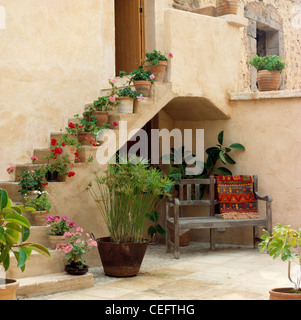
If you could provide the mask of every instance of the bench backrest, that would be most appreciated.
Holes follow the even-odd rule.
[[[178,197],[180,201],[180,206],[210,206],[210,215],[213,216],[215,215],[215,205],[218,204],[216,188],[216,180],[213,175],[208,179],[187,179],[181,180],[181,184],[179,186],[179,193]],[[201,189],[204,189],[204,186],[209,186],[209,199],[201,199]],[[254,175],[253,178],[253,188],[254,192],[258,192],[258,176]]]

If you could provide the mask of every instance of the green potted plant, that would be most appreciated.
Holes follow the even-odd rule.
[[[45,166],[38,166],[38,167],[31,169],[33,170],[21,169],[21,170],[17,177],[18,184],[21,188],[18,192],[23,196],[27,195],[31,197],[32,193],[34,198],[35,196],[32,191],[41,191],[46,181],[45,177],[47,170]]]
[[[155,77],[154,80],[157,82],[163,82],[167,68],[168,62],[168,58],[173,58],[173,54],[171,53],[168,54],[168,57],[166,55],[161,53],[161,51],[155,50],[151,51],[153,52],[147,52],[146,55],[146,59],[143,61],[143,65],[146,70],[151,72]]]
[[[280,288],[274,289],[270,291],[270,300],[301,300],[301,253],[301,229],[297,230],[291,228],[291,226],[284,226],[280,225],[276,226],[271,235],[267,230],[261,238],[262,242],[261,242],[259,247],[261,252],[267,250],[270,256],[274,259],[281,258],[283,262],[288,262],[288,277],[290,281],[294,286],[294,288]],[[297,272],[294,279],[292,272],[292,265],[295,265],[297,268]]]
[[[87,188],[95,201],[110,233],[110,237],[97,239],[99,253],[104,269],[104,273],[110,276],[125,277],[134,276],[138,273],[148,245],[148,241],[143,236],[147,221],[147,215],[158,206],[164,195],[168,195],[167,188],[172,182],[159,170],[148,165],[147,162],[132,155],[129,159],[119,159],[119,163],[109,166],[104,176],[96,176],[94,183],[91,182]]]
[[[261,91],[276,91],[279,89],[281,81],[281,73],[285,68],[286,65],[282,58],[277,55],[269,55],[261,57],[256,54],[249,62],[253,67],[255,67],[258,72],[257,77],[258,89]]]
[[[69,217],[56,215],[57,216],[50,216],[46,217],[46,222],[50,223],[50,227],[51,229],[49,233],[47,233],[49,237],[50,244],[50,248],[52,249],[56,249],[56,245],[61,242],[64,241],[64,237],[63,237],[65,233],[70,231],[72,227],[73,228],[76,228],[76,224],[73,222],[69,222]]]
[[[33,243],[26,243],[30,235],[30,223],[25,217],[21,215],[23,211],[33,210],[24,206],[13,206],[11,199],[9,198],[6,190],[0,188],[0,264],[3,265],[5,271],[9,270],[11,261],[10,254],[12,252],[17,261],[17,266],[24,273],[26,261],[30,258],[32,251],[35,251],[49,258],[50,258],[50,253],[44,246]],[[16,300],[16,293],[20,283],[14,279],[1,279],[0,284],[0,300]]]
[[[139,91],[134,90],[129,86],[127,86],[117,91],[117,96],[119,97],[115,98],[120,102],[118,108],[118,112],[123,114],[126,113],[133,113],[134,111],[134,102],[136,99],[139,103],[139,101],[143,100],[143,94]]]
[[[141,92],[142,92],[144,97],[148,97],[150,96],[150,92],[151,86],[154,81],[155,77],[156,76],[149,71],[143,69],[143,64],[136,69],[133,71],[129,73],[129,79],[128,84],[130,85],[133,83],[134,86],[136,91]],[[127,75],[125,72],[121,71],[120,73],[120,77],[122,78]]]
[[[216,3],[216,7],[217,15],[220,16],[231,14],[237,14],[238,6],[238,0],[217,0]]]
[[[147,216],[148,220],[152,223],[149,227],[148,230],[148,234],[150,237],[155,243],[158,242],[157,235],[158,233],[161,237],[165,238],[166,234],[166,232],[165,228],[161,226],[158,222],[159,218],[159,212],[156,210],[152,210],[150,214],[147,214]]]
[[[64,239],[68,239],[68,243],[58,243],[55,250],[66,255],[67,263],[65,267],[65,271],[70,274],[75,275],[82,275],[88,272],[89,268],[86,263],[83,257],[86,253],[94,247],[97,247],[97,244],[95,240],[93,240],[89,234],[85,234],[88,238],[83,238],[83,234],[84,230],[80,227],[76,227],[76,232],[66,232],[63,236]]]
[[[24,197],[25,201],[25,205],[26,207],[30,207],[34,209],[31,213],[33,217],[35,225],[38,226],[46,226],[47,224],[46,217],[49,216],[49,212],[52,206],[48,198],[48,192],[46,191],[35,191],[35,193],[36,197],[34,199],[30,199],[26,196]]]

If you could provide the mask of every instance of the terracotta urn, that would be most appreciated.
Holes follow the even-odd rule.
[[[62,243],[66,242],[64,241],[66,240],[62,237],[64,236],[50,235],[49,235],[50,248],[54,250],[56,249],[57,244]]]
[[[152,83],[151,81],[134,81],[135,90],[138,91],[142,92],[144,97],[148,97],[150,96],[150,92]]]
[[[99,128],[100,127],[104,124],[107,124],[109,121],[109,112],[107,111],[99,111],[95,110],[90,114],[93,114],[96,120],[96,124]],[[86,119],[87,118],[89,121],[89,115],[84,115]]]
[[[37,211],[34,213],[32,213],[32,215],[35,227],[36,226],[47,226],[47,224],[46,217],[49,216],[49,212],[47,211]]]
[[[237,14],[238,4],[238,0],[217,0],[216,3],[216,7],[217,15],[220,16],[231,14]]]
[[[278,91],[281,83],[281,72],[277,70],[275,71],[264,70],[260,70],[257,75],[257,79],[258,87],[259,91]]]
[[[168,64],[168,61],[159,61],[159,64],[157,65],[151,65],[150,62],[145,62],[144,68],[148,71],[150,71],[155,76],[154,81],[159,82],[163,82],[164,80],[164,79]]]

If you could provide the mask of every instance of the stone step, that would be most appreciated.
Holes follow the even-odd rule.
[[[8,194],[8,196],[13,202],[18,203],[22,203],[24,199],[20,194],[18,191],[19,189],[20,191],[20,185],[19,187],[18,182],[8,181],[10,182],[0,182],[0,188],[6,190]]]
[[[45,159],[45,156],[49,156],[51,152],[50,149],[34,149],[34,156],[35,156],[39,159],[34,163],[39,164],[43,164],[52,163],[56,161],[53,159]]]
[[[6,273],[6,277],[9,278],[18,279],[38,276],[50,274],[55,273],[59,273],[64,271],[65,263],[65,256],[63,255],[60,256],[59,253],[54,250],[49,250],[51,254],[51,258],[48,258],[37,253],[38,252],[33,251],[30,257],[27,261],[25,270],[23,273],[17,266],[17,261],[12,252],[10,255],[10,268]]]
[[[23,299],[37,297],[40,295],[51,294],[59,292],[77,290],[94,287],[94,277],[92,273],[88,273],[84,275],[80,276],[76,276],[70,275],[65,272],[60,273],[55,273],[39,276],[18,279],[20,285],[17,292],[17,299]]]

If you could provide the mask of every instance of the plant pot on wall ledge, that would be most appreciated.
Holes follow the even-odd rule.
[[[115,99],[121,102],[120,103],[118,106],[118,113],[123,114],[130,114],[134,112],[134,100],[136,99],[129,97],[119,97]]]
[[[265,70],[259,70],[257,75],[257,79],[258,87],[259,91],[278,91],[281,83],[281,72],[277,70],[273,71]]]
[[[107,124],[109,121],[109,112],[107,111],[99,111],[95,110],[90,113],[95,117],[96,121],[96,126],[97,126],[101,127],[103,124]],[[84,114],[84,117],[89,121],[91,121],[91,117],[89,117],[89,114]]]
[[[231,14],[237,14],[238,6],[238,0],[217,0],[216,2],[216,6],[217,16],[221,16]]]
[[[301,300],[301,294],[299,293],[292,293],[293,289],[291,288],[276,288],[278,289],[274,289],[269,292],[270,294],[270,299],[268,300]]]
[[[148,97],[150,96],[150,92],[152,83],[151,81],[144,81],[140,80],[142,81],[134,81],[135,90],[138,91],[143,92],[144,97]]]
[[[16,300],[16,293],[19,287],[19,283],[17,280],[11,279],[6,279],[0,278],[0,300]]]
[[[168,64],[168,61],[159,61],[159,64],[153,65],[149,62],[145,62],[145,66],[144,64],[145,69],[151,72],[155,76],[154,81],[157,82],[163,82],[164,80],[164,79]]]

